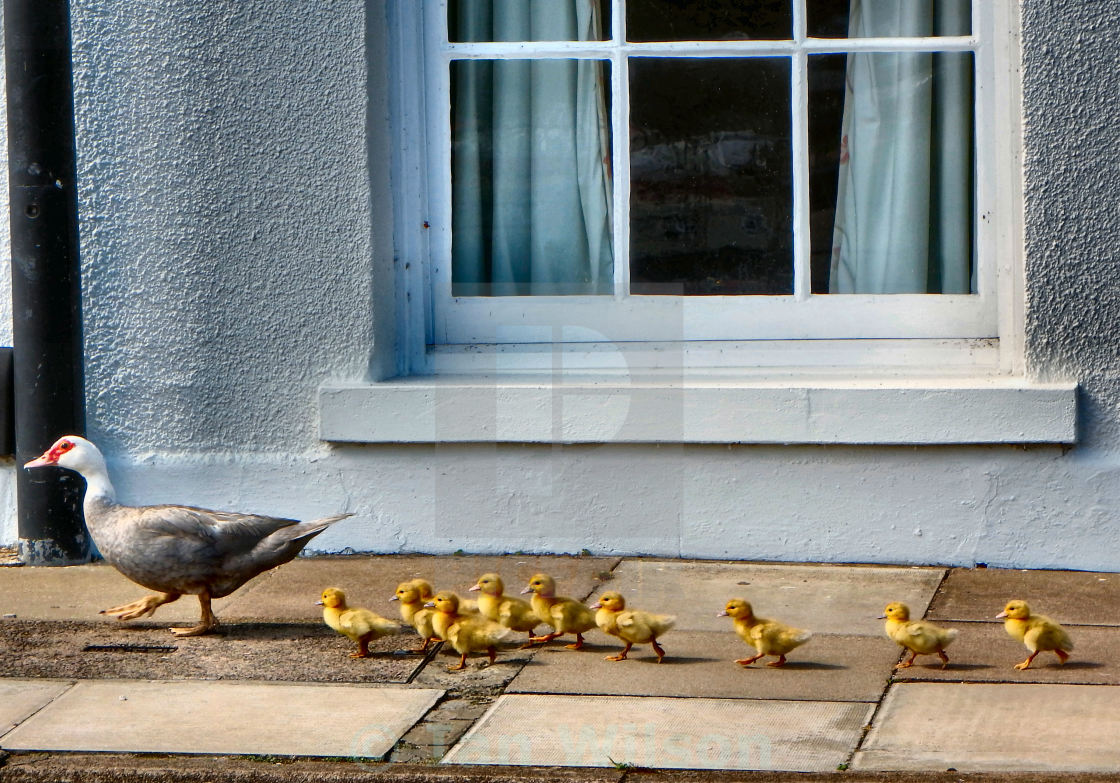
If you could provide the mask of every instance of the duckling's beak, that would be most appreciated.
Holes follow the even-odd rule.
[[[717,617],[725,617],[729,616],[727,611],[725,610],[720,612],[715,615]]]
[[[316,606],[323,606],[324,604],[325,603],[321,600],[320,600],[315,603]]]
[[[877,615],[877,619],[886,619],[886,615],[884,614],[882,614],[878,616]]]
[[[1008,616],[1006,611],[1001,612],[995,616],[995,619],[1000,619],[1005,618]]]
[[[432,602],[428,602],[424,604],[424,607],[429,608],[434,608],[436,603]]]
[[[597,610],[603,607],[600,603],[596,602],[596,603],[589,606],[590,609]]]
[[[523,595],[532,592],[532,591],[531,587],[527,586],[519,593]]]
[[[398,596],[396,594],[389,599],[390,603],[392,601],[396,601],[400,600]]]
[[[479,584],[475,584],[475,585],[469,588],[468,587],[468,591],[474,592],[475,591],[481,591],[481,587]]]

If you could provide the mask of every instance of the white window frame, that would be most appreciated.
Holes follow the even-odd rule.
[[[608,42],[451,43],[446,40],[446,0],[423,3],[423,15],[398,12],[400,44],[413,53],[421,49],[421,66],[401,70],[400,96],[423,96],[423,104],[397,108],[407,137],[425,139],[408,147],[410,160],[400,161],[414,176],[401,183],[411,192],[397,210],[400,215],[419,205],[426,218],[423,238],[398,237],[412,267],[424,266],[424,276],[407,285],[406,320],[414,327],[407,364],[410,372],[435,372],[448,365],[438,357],[456,353],[454,346],[513,346],[530,344],[638,342],[682,346],[690,356],[710,353],[697,343],[816,340],[989,340],[1002,336],[1000,303],[1015,296],[1002,282],[998,259],[1008,255],[1012,213],[1019,208],[1006,170],[1014,165],[1017,151],[1002,145],[1016,136],[1017,108],[1007,91],[1013,3],[973,3],[972,36],[877,39],[817,39],[806,36],[805,0],[794,1],[794,38],[790,41],[734,41],[713,46],[693,42],[616,44]],[[789,56],[792,65],[794,258],[795,290],[788,296],[712,297],[627,296],[629,225],[627,203],[629,147],[625,99],[612,101],[616,296],[452,297],[450,278],[451,239],[450,106],[449,63],[455,59],[592,57],[609,61],[615,95],[625,96],[627,56],[690,57],[702,51],[704,57]],[[809,291],[808,124],[807,62],[811,54],[853,51],[934,51],[973,51],[976,81],[977,294],[967,295],[814,295]],[[622,1],[613,0],[613,37],[625,40]],[[414,220],[397,230],[414,236],[420,223]],[[421,324],[424,330],[423,349],[414,342]],[[748,355],[762,348],[756,345],[734,353]]]
[[[450,100],[445,81],[425,69],[424,30],[444,12],[444,2],[406,0],[385,0],[390,39],[388,92],[392,128],[395,249],[392,295],[382,291],[376,302],[369,378],[325,382],[319,393],[320,435],[326,441],[377,443],[509,442],[526,443],[979,444],[1074,443],[1077,436],[1077,384],[1071,381],[1039,381],[1028,377],[1023,361],[1023,265],[1018,3],[981,0],[974,8],[972,35],[953,44],[976,50],[978,156],[984,163],[977,179],[980,288],[986,310],[979,329],[951,330],[941,337],[866,334],[860,339],[790,339],[805,335],[759,331],[754,339],[679,339],[613,342],[580,341],[595,324],[576,323],[565,296],[552,320],[538,318],[516,343],[506,341],[513,332],[496,329],[475,343],[440,343],[432,296],[441,258],[448,258],[449,222],[433,205],[439,195],[449,207],[449,169],[429,169],[431,145],[445,130],[431,127],[430,102]],[[861,307],[867,298],[811,296],[803,282],[792,297],[750,297],[771,307]],[[809,50],[831,45],[804,38],[803,4],[796,21],[803,48],[795,63],[802,76]],[[847,42],[862,50],[922,48],[921,41]],[[682,297],[660,313],[679,324],[689,317]],[[891,295],[904,323],[908,309],[926,296]],[[540,55],[552,44],[524,44],[526,54]],[[806,182],[795,218],[804,227]],[[471,56],[486,56],[483,44],[472,46]],[[795,100],[794,112],[805,112],[804,101]],[[468,303],[485,309],[491,299]]]

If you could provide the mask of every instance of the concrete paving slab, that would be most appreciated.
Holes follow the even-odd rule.
[[[525,695],[503,695],[444,758],[444,763],[608,767],[617,763],[656,768],[688,769],[831,771],[847,759],[872,711],[872,705],[855,703],[637,697],[597,697]]]
[[[82,681],[3,737],[4,748],[11,750],[313,756],[383,757],[409,728],[441,697],[443,691],[335,685],[271,684],[239,682],[178,682]]]
[[[362,660],[348,658],[357,645],[318,622],[263,623],[254,621],[231,621],[222,625],[217,633],[199,637],[174,638],[163,625],[128,623],[0,620],[0,677],[43,677],[69,679],[204,679],[368,683],[408,683],[424,663],[424,656],[407,652],[419,642],[414,633],[383,637],[370,644],[371,656]]]
[[[73,682],[14,679],[0,680],[0,738],[17,725],[44,707],[72,686]],[[4,746],[1,738],[0,746]]]
[[[1045,683],[1120,685],[1120,665],[1116,661],[1116,651],[1120,649],[1120,627],[1066,626],[1076,646],[1070,661],[1061,666],[1053,653],[1041,653],[1029,669],[1021,671],[1014,669],[1014,665],[1026,659],[1029,654],[1024,645],[1006,634],[1001,622],[985,623],[945,622],[946,627],[956,627],[961,633],[947,651],[951,665],[943,671],[936,656],[920,656],[916,665],[896,673],[896,679],[923,681]]]
[[[357,555],[345,557],[319,557],[299,558],[269,573],[267,579],[254,580],[232,596],[230,605],[223,618],[305,619],[320,617],[319,610],[314,604],[325,587],[334,586],[346,592],[349,602],[387,616],[398,616],[397,604],[390,601],[399,583],[414,578],[426,578],[437,589],[450,589],[465,595],[483,573],[494,572],[501,574],[509,592],[518,593],[533,574],[542,571],[552,574],[567,594],[582,597],[590,593],[618,562],[618,558],[515,555],[489,556],[459,556],[405,555],[368,556]]]
[[[1064,624],[1101,625],[1120,626],[1120,574],[1074,571],[1016,570],[987,568],[983,569],[952,569],[930,607],[929,615],[932,619],[953,620],[990,620],[1002,610],[1007,601],[1017,598],[1027,601],[1035,612],[1047,615]]]
[[[119,624],[116,619],[98,615],[102,610],[132,602],[153,592],[130,581],[109,565],[98,563],[86,565],[62,567],[22,567],[0,568],[0,618],[14,615],[15,619],[42,620],[73,620]],[[192,596],[184,596],[177,601],[159,608],[152,619],[163,624],[197,623],[200,611],[198,600]],[[224,598],[213,601],[214,611],[221,617],[232,598]]]
[[[1021,771],[1035,773],[1060,771],[1113,772],[1120,767],[1120,692],[1113,686],[917,683],[906,683],[892,686],[860,751],[855,754],[852,766],[858,770],[944,770],[952,768],[960,772]]]
[[[648,645],[634,647],[624,662],[603,661],[604,656],[617,654],[621,647],[597,633],[581,651],[550,647],[538,652],[506,689],[506,693],[553,693],[685,697],[843,701],[878,701],[892,667],[898,660],[897,647],[885,638],[826,636],[815,638],[794,652],[785,667],[775,668],[756,664],[746,669],[733,662],[754,653],[733,633],[674,631],[660,640],[668,655],[660,665]]]
[[[860,635],[871,636],[883,634],[881,622],[876,619],[889,601],[905,601],[918,616],[924,612],[945,572],[939,568],[728,563],[707,561],[627,560],[614,569],[614,578],[603,589],[619,590],[626,598],[629,607],[676,615],[679,630],[727,631],[729,620],[715,616],[732,596],[749,599],[760,616],[775,619],[822,634]]]

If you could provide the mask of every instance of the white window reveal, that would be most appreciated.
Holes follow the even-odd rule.
[[[992,92],[991,67],[982,68],[994,29],[992,4],[965,0],[562,0],[509,2],[448,0],[424,4],[427,59],[432,345],[555,342],[706,341],[879,338],[990,338],[998,336],[995,230],[989,217],[999,211],[997,179],[985,169],[1003,159],[983,97]]]

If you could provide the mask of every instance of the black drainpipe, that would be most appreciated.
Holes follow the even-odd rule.
[[[68,0],[4,0],[4,37],[6,69],[12,274],[14,412],[20,559],[28,565],[67,565],[90,560],[90,544],[81,513],[82,481],[76,474],[52,467],[26,471],[21,465],[45,451],[60,435],[84,433],[84,397],[72,70]]]

